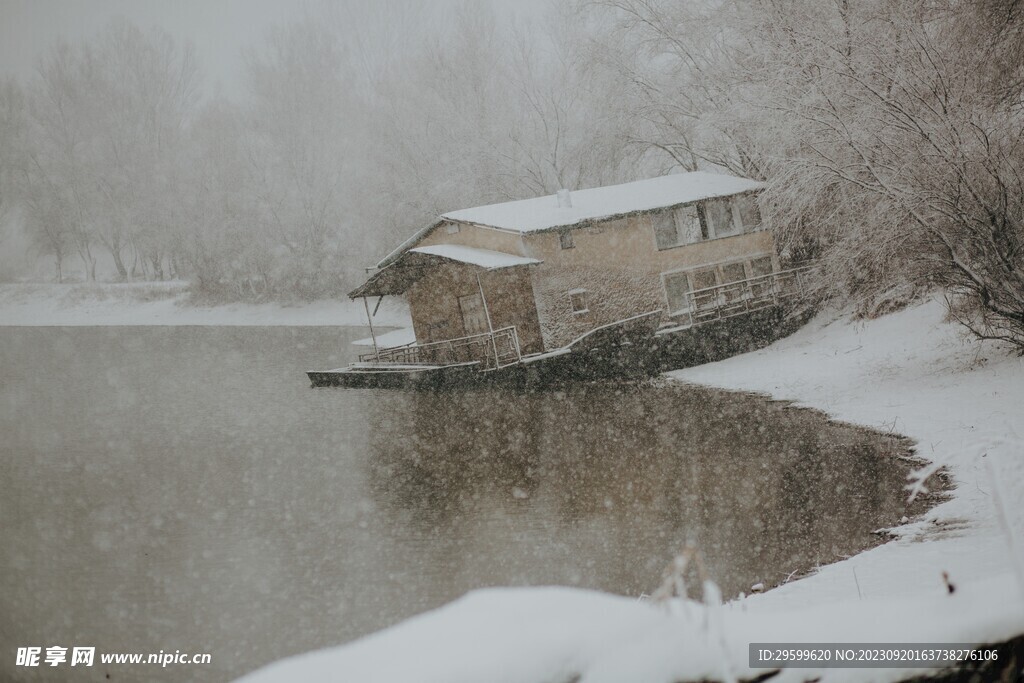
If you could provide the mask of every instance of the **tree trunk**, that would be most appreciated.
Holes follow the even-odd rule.
[[[150,260],[153,270],[154,278],[161,281],[164,280],[164,275],[162,265],[162,258],[158,252],[155,251],[150,254]]]
[[[129,280],[133,280],[136,278],[139,264],[138,249],[135,243],[134,239],[130,239],[129,244],[131,249],[132,259],[131,266],[129,267],[128,274]]]
[[[121,257],[120,249],[115,246],[110,249],[118,275],[120,281],[126,281],[128,278],[127,270]]]
[[[79,255],[83,263],[84,268],[87,281],[91,282],[95,282],[96,278],[96,260],[89,249],[86,248],[79,251]]]

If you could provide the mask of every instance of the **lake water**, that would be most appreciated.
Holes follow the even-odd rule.
[[[592,384],[530,394],[489,391],[430,393],[310,388],[302,371],[340,366],[355,354],[348,342],[364,332],[345,328],[0,328],[0,653],[0,678],[40,681],[58,671],[12,666],[18,646],[95,646],[98,652],[210,652],[212,665],[168,667],[110,665],[74,670],[74,680],[225,680],[285,656],[348,641],[485,586],[572,585],[636,596],[656,590],[664,567],[688,539],[696,543],[727,598],[760,581],[770,585],[873,544],[872,529],[894,524],[907,512],[902,488],[908,464],[896,457],[900,443],[760,399],[682,386]]]

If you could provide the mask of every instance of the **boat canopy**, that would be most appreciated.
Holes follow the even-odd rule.
[[[437,265],[439,261],[450,261],[471,265],[487,271],[515,267],[541,264],[540,260],[497,251],[453,244],[441,244],[410,249],[389,265],[376,272],[362,285],[348,294],[350,298],[398,295],[404,293],[432,267]]]

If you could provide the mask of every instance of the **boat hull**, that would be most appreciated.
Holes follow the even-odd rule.
[[[359,363],[345,368],[307,373],[313,387],[330,387],[445,390],[495,385],[524,389],[552,386],[576,381],[633,380],[653,376],[668,369],[698,365],[756,349],[790,333],[806,321],[809,314],[789,317],[783,307],[772,307],[749,314],[688,328],[659,330],[660,312],[647,313],[595,329],[566,346],[547,353],[530,355],[498,368],[485,369],[480,362],[435,366],[386,363]]]
[[[313,388],[328,387],[404,389],[439,389],[448,386],[462,385],[478,373],[473,368],[465,366],[442,367],[402,368],[372,367],[349,367],[323,371],[307,371],[307,375]]]

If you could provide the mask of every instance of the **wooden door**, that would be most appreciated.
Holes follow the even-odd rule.
[[[485,312],[480,294],[476,293],[471,295],[458,297],[458,302],[462,318],[466,336],[484,333],[489,331]]]

